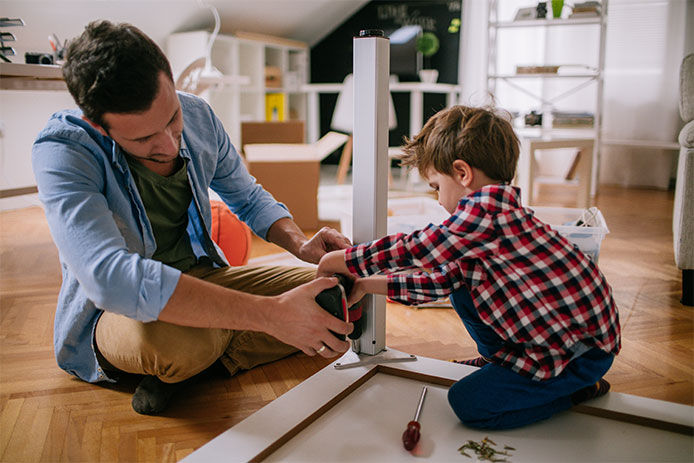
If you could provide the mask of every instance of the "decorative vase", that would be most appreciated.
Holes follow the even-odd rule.
[[[423,69],[418,72],[421,83],[435,83],[438,78],[438,70],[434,69]]]

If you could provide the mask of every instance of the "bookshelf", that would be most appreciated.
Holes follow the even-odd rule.
[[[598,14],[592,16],[568,17],[568,6],[561,17],[553,18],[550,11],[546,18],[513,20],[513,12],[518,9],[516,1],[490,0],[488,19],[487,83],[489,93],[494,96],[496,106],[506,109],[516,116],[514,124],[521,137],[542,139],[591,138],[593,142],[591,178],[591,195],[595,195],[598,176],[603,100],[606,27],[607,23],[607,0],[600,1]],[[524,116],[534,110],[542,115],[542,123],[537,125],[525,125]],[[537,66],[538,72],[518,72],[529,65]],[[558,65],[557,72],[542,72],[544,67]],[[517,53],[521,43],[530,52]],[[522,60],[533,59],[531,63]]]
[[[229,79],[229,84],[207,92],[205,96],[224,126],[236,146],[242,146],[241,133],[241,122],[273,120],[306,120],[306,98],[300,87],[308,82],[308,71],[309,49],[305,43],[261,34],[238,32],[233,35],[218,35],[212,47],[212,65],[226,77],[242,77],[246,79]],[[205,56],[210,33],[205,30],[171,34],[167,39],[166,49],[175,80],[193,60]]]

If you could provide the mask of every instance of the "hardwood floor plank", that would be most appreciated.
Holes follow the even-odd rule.
[[[126,432],[121,432],[119,435],[119,439],[118,456],[117,461],[137,461],[137,436],[135,432],[133,432],[128,429]]]
[[[173,463],[177,461],[176,456],[176,448],[174,443],[168,443],[161,445],[161,452],[158,456],[156,461],[164,463]]]
[[[31,445],[25,446],[24,455],[27,461],[35,462],[41,458],[49,432],[49,427],[52,417],[54,411],[52,407],[44,408],[39,407],[37,410],[28,433],[25,437],[30,444]]]
[[[4,456],[12,435],[15,429],[15,425],[17,421],[24,402],[24,398],[18,398],[16,399],[10,399],[5,401],[2,411],[0,414],[0,455]]]
[[[36,401],[31,399],[27,399],[22,401],[19,413],[12,429],[11,436],[7,446],[2,456],[3,461],[11,462],[13,461],[17,462],[32,461],[26,459],[26,455],[30,451],[33,444],[29,439],[30,431],[38,410],[38,405]]]
[[[138,438],[137,443],[137,461],[146,462],[153,462],[157,461],[156,440],[153,436],[148,438]]]
[[[175,456],[177,461],[179,461],[183,459],[192,453],[196,449],[194,448],[185,448],[181,449],[177,449],[176,452]]]
[[[64,407],[57,406],[53,408],[49,426],[49,430],[40,459],[43,462],[50,462],[61,461],[62,451],[65,446],[66,436],[66,432],[69,421],[69,411]]]
[[[99,456],[99,461],[109,462],[118,461],[118,451],[120,440],[120,428],[117,426],[108,425],[110,426],[103,426],[101,432],[101,444]]]

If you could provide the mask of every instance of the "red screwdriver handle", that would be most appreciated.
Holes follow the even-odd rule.
[[[420,424],[416,421],[410,421],[407,426],[407,427],[402,436],[403,443],[406,450],[412,450],[420,439]]]

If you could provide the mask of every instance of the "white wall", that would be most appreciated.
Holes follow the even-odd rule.
[[[31,165],[31,147],[36,136],[45,125],[51,114],[61,109],[74,106],[73,100],[67,91],[30,91],[2,90],[0,94],[0,189],[4,190],[34,186],[35,182]],[[34,204],[38,204],[35,195],[26,195],[0,199],[0,210],[12,209]]]
[[[654,140],[676,142],[678,133],[682,125],[678,112],[679,92],[679,66],[688,46],[685,41],[686,29],[694,27],[691,21],[687,24],[687,9],[693,9],[692,1],[683,0],[644,0],[638,1],[612,0],[610,4],[607,40],[604,101],[605,115],[603,126],[604,138]],[[678,151],[647,148],[630,148],[615,146],[608,146],[603,149],[601,168],[601,180],[606,183],[644,186],[665,189],[674,173]],[[689,43],[688,47],[691,52],[693,44]]]

